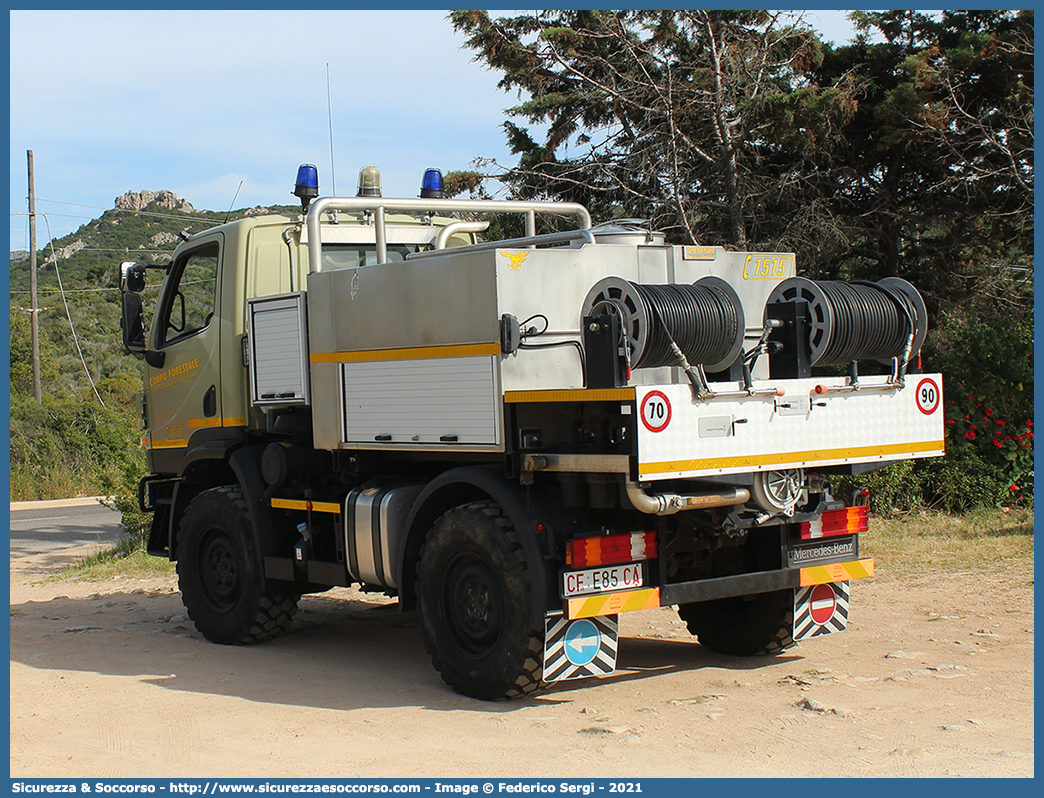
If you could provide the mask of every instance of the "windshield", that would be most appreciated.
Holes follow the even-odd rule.
[[[322,250],[322,271],[374,266],[378,265],[376,247],[372,244],[324,244]],[[418,251],[418,247],[414,245],[387,245],[387,262],[400,262],[405,260],[407,254]]]

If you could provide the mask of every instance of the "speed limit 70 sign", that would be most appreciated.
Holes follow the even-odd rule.
[[[650,432],[661,432],[667,427],[671,419],[671,405],[667,396],[660,391],[650,391],[645,397],[641,404],[640,415],[643,424]]]

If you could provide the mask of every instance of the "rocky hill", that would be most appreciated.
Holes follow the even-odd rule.
[[[57,389],[75,392],[90,388],[73,336],[74,329],[94,382],[131,374],[137,380],[139,363],[122,352],[120,347],[118,269],[120,261],[130,259],[162,263],[169,259],[184,230],[197,232],[235,218],[269,212],[299,212],[299,206],[239,209],[231,212],[198,210],[187,200],[168,190],[130,191],[114,199],[113,207],[64,237],[55,239],[36,253],[42,347],[51,352],[52,380],[57,381]],[[10,283],[12,348],[28,326],[29,254],[23,250],[10,252]],[[17,390],[20,371],[12,360],[12,390]],[[59,276],[65,297],[59,292]]]

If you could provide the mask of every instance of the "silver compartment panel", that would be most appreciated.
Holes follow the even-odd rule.
[[[248,328],[250,347],[250,367],[251,401],[253,406],[296,404],[310,404],[307,327],[304,292],[248,300]]]
[[[342,365],[342,392],[344,407],[342,439],[343,443],[438,445],[500,445],[500,395],[495,357],[490,356],[447,357],[346,363]],[[455,441],[443,440],[455,436]]]

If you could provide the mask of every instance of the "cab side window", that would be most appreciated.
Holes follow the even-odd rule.
[[[220,248],[216,242],[186,254],[173,265],[175,280],[171,291],[166,298],[160,322],[161,345],[171,343],[194,334],[209,326],[214,313]]]

